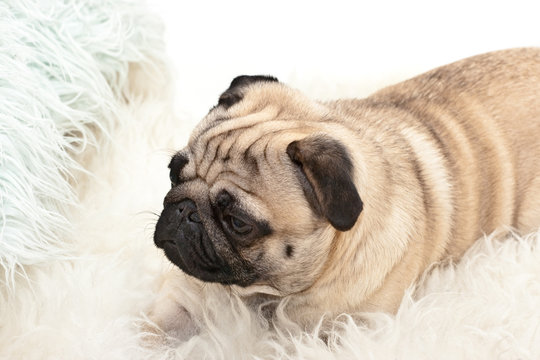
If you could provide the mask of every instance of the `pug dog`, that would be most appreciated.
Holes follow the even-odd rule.
[[[165,197],[163,210],[156,225],[154,241],[170,261],[185,273],[204,282],[216,282],[229,286],[247,297],[269,295],[287,299],[287,314],[298,323],[309,325],[325,314],[331,317],[339,314],[372,311],[396,312],[405,290],[432,264],[449,259],[457,260],[481,235],[511,229],[524,234],[540,227],[540,48],[525,48],[493,52],[459,61],[382,90],[365,99],[346,99],[322,102],[312,100],[271,76],[240,76],[234,79],[217,104],[193,131],[186,147],[175,154],[169,164],[172,187]],[[157,302],[161,320],[171,322],[171,315],[179,309],[167,309],[167,305]]]

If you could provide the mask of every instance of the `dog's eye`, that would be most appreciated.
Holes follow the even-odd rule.
[[[237,233],[241,235],[246,235],[252,231],[252,226],[246,223],[240,219],[236,217],[232,216],[229,216],[229,222],[232,229],[233,230]]]

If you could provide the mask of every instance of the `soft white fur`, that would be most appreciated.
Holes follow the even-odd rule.
[[[80,199],[80,206],[69,214],[72,235],[62,240],[74,246],[70,257],[25,267],[26,277],[16,275],[14,291],[0,290],[0,359],[7,359],[400,359],[540,359],[540,234],[497,241],[488,237],[481,239],[459,264],[446,264],[434,267],[413,295],[412,288],[405,298],[397,315],[365,314],[360,316],[341,315],[330,333],[303,332],[278,313],[276,331],[258,314],[250,310],[226,288],[218,285],[200,286],[178,272],[179,302],[193,314],[193,323],[178,324],[178,337],[189,335],[193,324],[200,329],[200,333],[185,340],[155,336],[148,332],[150,325],[146,316],[159,291],[162,274],[175,270],[152,244],[153,228],[160,210],[163,196],[169,188],[167,164],[172,154],[183,145],[196,119],[174,116],[167,88],[154,77],[141,75],[138,83],[132,83],[132,93],[153,93],[127,104],[119,104],[116,110],[121,120],[111,132],[111,139],[103,138],[97,151],[90,149],[78,158],[91,175],[79,174],[72,188]],[[291,84],[297,87],[320,86],[326,98],[339,97],[344,93],[338,88],[330,86],[332,79],[311,76],[297,76]],[[359,84],[358,93],[365,93]]]
[[[118,104],[124,102],[129,85],[128,73],[131,64],[152,68],[158,64],[149,58],[163,56],[162,25],[157,17],[148,14],[147,9],[136,0],[69,0],[63,1],[9,0],[0,2],[0,277],[0,284],[14,285],[14,273],[26,271],[23,266],[70,256],[69,242],[64,241],[73,229],[69,216],[72,207],[77,204],[77,197],[72,188],[75,172],[83,170],[73,157],[98,142],[95,135],[105,136],[116,124]]]

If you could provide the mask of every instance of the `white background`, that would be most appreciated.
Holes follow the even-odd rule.
[[[329,2],[307,1],[202,1],[150,0],[150,6],[162,16],[166,25],[166,40],[176,79],[176,107],[180,116],[191,122],[203,117],[235,76],[242,74],[271,74],[315,97],[329,93],[328,88],[321,90],[322,86],[334,86],[348,96],[364,96],[384,84],[394,82],[458,59],[492,50],[523,46],[540,46],[540,0],[532,1],[336,1]],[[357,93],[360,87],[365,93]]]

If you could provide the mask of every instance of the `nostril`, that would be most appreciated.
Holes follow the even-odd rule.
[[[199,215],[198,212],[192,212],[189,216],[188,218],[193,222],[197,223],[201,223],[201,220]]]
[[[194,223],[201,223],[201,220],[197,210],[197,207],[194,201],[190,199],[184,199],[176,204],[176,208],[175,215],[181,221],[188,220]]]
[[[190,199],[185,199],[177,203],[177,210],[181,213],[185,212],[188,213],[193,212],[197,210],[197,208],[194,202]]]

